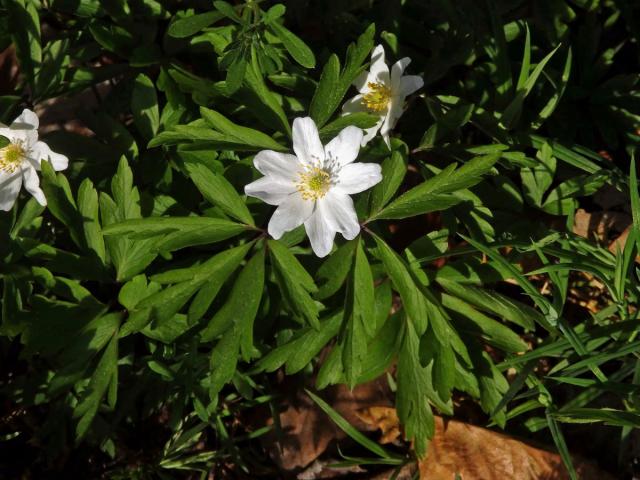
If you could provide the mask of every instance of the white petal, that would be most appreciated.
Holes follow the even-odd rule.
[[[333,189],[317,202],[323,214],[324,219],[330,228],[341,233],[345,239],[350,240],[356,237],[360,231],[360,227],[357,217],[353,202],[350,196]]]
[[[16,140],[22,142],[24,147],[28,149],[37,143],[38,135],[37,130],[29,129],[18,129],[11,127],[0,127],[0,135],[1,135],[7,138],[14,144]]]
[[[10,141],[17,140],[24,140],[24,134],[20,131],[12,130],[11,128],[2,126],[4,127],[0,127],[0,135],[5,137],[9,139]]]
[[[28,152],[28,158],[38,166],[38,170],[42,159],[50,162],[55,171],[65,170],[68,166],[69,160],[65,155],[53,152],[47,144],[41,141],[37,141],[31,148],[30,152]]]
[[[270,205],[279,205],[283,202],[293,193],[297,190],[295,184],[291,181],[285,180],[279,177],[269,176],[265,176],[245,186],[244,190],[246,195],[258,198]]]
[[[37,201],[40,205],[45,206],[47,205],[47,202],[43,192],[39,185],[39,178],[35,169],[32,165],[25,163],[26,166],[22,169],[24,185],[26,189]]]
[[[387,146],[390,148],[390,142],[389,135],[390,131],[394,128],[398,120],[402,115],[404,113],[403,102],[397,101],[392,103],[389,112],[385,118],[382,124],[380,132]]]
[[[400,94],[405,97],[413,93],[423,87],[425,81],[419,76],[411,75],[409,76],[405,76],[400,79]]]
[[[359,92],[364,93],[369,90],[368,89],[367,84],[370,72],[368,71],[362,71],[356,78],[353,82],[353,85],[357,88]]]
[[[396,62],[392,67],[391,72],[391,82],[394,86],[399,85],[401,77],[407,67],[411,63],[411,59],[408,57],[404,57]]]
[[[358,94],[345,102],[342,108],[343,113],[349,114],[352,113],[356,113],[366,111],[368,110],[363,102],[363,94]]]
[[[339,173],[339,182],[334,188],[338,191],[345,194],[355,194],[366,190],[377,184],[382,180],[381,167],[379,164],[371,163],[353,163],[343,167]]]
[[[0,210],[9,211],[13,206],[19,193],[22,183],[22,174],[19,169],[15,172],[10,174],[0,174]]]
[[[259,151],[254,158],[253,162],[256,169],[264,175],[270,175],[293,181],[296,179],[300,164],[294,155],[281,153],[270,150]]]
[[[381,116],[379,120],[375,126],[365,130],[365,131],[361,144],[363,147],[371,140],[375,137],[382,125],[386,117],[382,116]]]
[[[36,114],[32,111],[28,109],[24,109],[22,113],[13,121],[10,128],[15,129],[23,130],[24,129],[30,129],[37,130],[39,126],[39,120]]]
[[[296,118],[293,123],[292,135],[293,139],[293,149],[299,161],[309,165],[324,162],[324,149],[320,140],[316,124],[309,116],[302,118]]]
[[[367,83],[380,83],[388,85],[390,81],[389,69],[385,61],[385,53],[382,45],[378,45],[373,51],[371,65],[367,79]]]
[[[296,192],[288,197],[276,210],[270,220],[268,226],[268,231],[271,236],[276,239],[281,238],[283,234],[296,228],[302,224],[313,214],[314,202],[309,200],[304,200],[298,192]]]
[[[332,248],[335,235],[335,230],[331,227],[327,221],[325,209],[318,203],[313,214],[304,224],[308,236],[313,250],[316,255],[321,258],[324,257],[330,253]]]
[[[327,160],[336,160],[339,165],[345,165],[351,163],[357,158],[363,136],[363,132],[360,128],[353,126],[349,126],[340,131],[340,133],[328,143],[325,147],[326,156]]]

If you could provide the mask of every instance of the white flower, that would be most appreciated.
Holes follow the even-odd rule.
[[[36,171],[40,169],[41,159],[49,160],[55,170],[65,170],[68,165],[68,157],[52,152],[44,142],[38,140],[38,134],[39,120],[35,113],[26,108],[13,122],[9,127],[0,123],[0,135],[9,139],[10,143],[4,147],[0,149],[0,210],[7,211],[12,209],[23,183],[28,192],[42,205],[46,205],[46,199],[39,185],[39,178]]]
[[[361,92],[343,105],[343,113],[368,112],[377,114],[381,117],[375,126],[365,130],[365,134],[362,141],[362,146],[366,145],[376,134],[380,130],[386,144],[390,147],[389,134],[404,111],[405,98],[424,86],[424,80],[419,76],[411,75],[403,76],[404,71],[412,60],[406,57],[396,62],[392,67],[390,72],[385,60],[385,53],[382,45],[378,45],[372,52],[372,58],[369,72],[365,71],[354,81],[354,86]]]
[[[290,231],[304,223],[314,253],[321,258],[331,251],[336,231],[349,241],[358,235],[360,228],[351,195],[364,191],[381,181],[381,165],[369,163],[353,163],[358,155],[363,134],[361,129],[351,126],[345,128],[323,148],[316,125],[310,117],[294,119],[292,133],[294,155],[267,150],[259,152],[254,159],[255,168],[265,176],[245,186],[245,194],[261,199],[268,204],[279,205],[268,223],[268,233],[277,240],[286,232]]]

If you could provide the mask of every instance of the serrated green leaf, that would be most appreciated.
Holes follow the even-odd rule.
[[[167,30],[167,34],[175,38],[185,38],[193,35],[199,32],[205,28],[222,19],[224,16],[221,12],[215,11],[211,11],[200,14],[189,15],[172,22]]]
[[[205,199],[214,205],[219,207],[227,214],[248,225],[254,226],[253,218],[241,197],[223,175],[214,173],[205,165],[201,163],[186,162],[185,164],[188,174]]]
[[[399,293],[402,300],[406,315],[414,326],[414,330],[421,334],[426,330],[428,321],[428,313],[426,300],[409,271],[407,266],[401,257],[388,246],[383,240],[376,236],[374,238],[378,247],[378,253],[391,280],[395,290]]]
[[[257,130],[241,126],[234,123],[219,113],[201,106],[200,111],[202,117],[208,125],[229,137],[231,142],[239,144],[245,144],[251,147],[281,151],[286,151],[287,149],[267,135]]]
[[[97,192],[89,179],[85,179],[80,186],[78,192],[78,209],[82,219],[83,225],[84,235],[87,247],[91,251],[99,258],[102,264],[106,264],[106,253],[104,239],[102,235],[99,218],[98,197]]]
[[[155,86],[149,77],[143,74],[139,74],[134,81],[134,85],[131,98],[131,108],[135,125],[142,136],[148,140],[152,139],[157,132],[159,127],[160,121],[158,102]]]
[[[264,281],[264,249],[260,249],[249,261],[238,276],[226,302],[216,313],[207,326],[201,333],[201,341],[206,342],[225,332],[230,328],[234,328],[240,337],[240,347],[242,358],[248,362],[255,354],[253,344],[253,325],[263,293]]]
[[[399,219],[448,208],[462,201],[461,197],[453,195],[456,191],[471,187],[482,181],[482,175],[488,173],[500,157],[499,153],[484,156],[476,157],[456,170],[454,164],[441,171],[437,175],[405,193],[399,197],[372,217],[371,220],[378,219]]]
[[[306,68],[314,68],[316,63],[315,57],[312,50],[297,36],[282,25],[276,22],[271,22],[269,26],[282,42],[285,48],[297,63]]]
[[[316,292],[317,288],[312,278],[288,248],[283,245],[279,242],[274,240],[268,240],[268,246],[272,260],[272,266],[276,273],[280,285],[283,290],[284,296],[292,309],[294,314],[301,318],[306,320],[312,327],[319,328],[318,317],[319,308],[310,294]]]
[[[435,430],[434,418],[427,399],[427,390],[425,370],[420,363],[418,350],[419,346],[419,338],[412,323],[408,322],[398,359],[396,407],[399,419],[404,427],[405,437],[414,442],[414,449],[419,457],[425,456],[429,439],[433,437]]]

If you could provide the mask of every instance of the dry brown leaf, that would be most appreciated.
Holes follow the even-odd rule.
[[[279,418],[282,432],[281,437],[274,431],[263,437],[265,447],[275,462],[285,471],[297,471],[309,465],[322,454],[333,440],[345,438],[345,435],[301,389],[286,385],[282,385],[283,390],[297,392],[283,401]],[[359,430],[374,430],[375,428],[360,420],[357,415],[357,411],[372,405],[392,406],[393,402],[385,377],[378,380],[360,385],[351,390],[344,386],[339,386],[323,390],[322,397],[339,413]],[[274,424],[267,411],[266,418],[261,420],[267,424]]]
[[[378,443],[386,444],[395,442],[399,437],[401,433],[398,416],[395,408],[380,406],[373,406],[362,409],[356,412],[357,417],[366,424],[381,430],[382,435]]]
[[[490,430],[453,420],[446,421],[436,416],[436,433],[430,444],[426,458],[419,462],[420,478],[431,480],[454,480],[456,473],[464,480],[569,480],[568,475],[558,454],[532,446],[520,440]],[[279,419],[282,430],[280,437],[275,430],[263,437],[264,446],[276,463],[286,472],[323,478],[330,473],[324,468],[308,467],[322,455],[333,441],[342,439],[346,436],[298,386],[283,385],[284,389],[292,392],[292,396],[283,402]],[[381,443],[393,442],[400,437],[401,430],[385,378],[358,386],[352,392],[342,385],[322,391],[322,397],[357,429],[369,431],[379,429],[382,433]],[[581,480],[614,480],[611,476],[576,458],[574,462]],[[374,478],[381,480],[392,477],[391,471]],[[267,411],[261,422],[273,423]],[[408,478],[411,469],[407,469],[403,478]]]
[[[505,479],[522,480],[568,480],[569,476],[559,455],[527,444],[521,441],[493,431],[452,420],[446,421],[436,416],[436,433],[430,444],[426,458],[420,462],[420,478],[432,480],[454,480],[456,473],[464,480],[501,480]],[[614,480],[611,476],[582,461],[576,461],[575,464],[580,480]]]
[[[623,212],[612,211],[588,212],[583,209],[578,209],[575,214],[573,231],[577,235],[602,242],[607,242],[610,237],[616,236],[613,232],[623,232],[631,223],[631,216]]]

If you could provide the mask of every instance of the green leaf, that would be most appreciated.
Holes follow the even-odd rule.
[[[78,209],[82,219],[83,223],[84,236],[88,249],[94,253],[104,266],[106,262],[106,253],[104,239],[102,235],[99,219],[98,197],[97,192],[93,186],[92,182],[87,178],[81,184],[78,191]]]
[[[576,197],[593,195],[598,190],[610,179],[611,172],[602,172],[591,175],[576,176],[562,183],[550,192],[541,207],[546,212],[556,215],[567,215],[573,212]]]
[[[152,139],[158,131],[160,120],[158,101],[155,87],[150,78],[143,74],[139,74],[135,79],[131,99],[131,107],[134,122],[138,130],[143,137],[148,140]]]
[[[476,108],[475,104],[469,104],[462,102],[458,104],[451,105],[448,110],[436,117],[435,123],[426,131],[420,142],[419,147],[415,150],[420,151],[433,149],[441,142],[448,139],[462,127],[469,122]],[[442,108],[442,104],[438,104],[438,108]]]
[[[354,291],[353,310],[353,315],[362,323],[364,332],[370,337],[375,333],[376,326],[375,319],[375,308],[374,283],[370,265],[362,245],[362,238],[358,237],[354,264],[353,267],[353,287]]]
[[[78,420],[75,433],[76,438],[76,442],[80,441],[86,434],[111,383],[117,384],[118,340],[118,335],[114,334],[104,351],[92,376],[89,384],[82,399],[75,408],[73,414]]]
[[[69,184],[65,176],[61,173],[56,174],[49,162],[45,161],[41,162],[42,174],[42,188],[47,199],[48,208],[51,213],[68,228],[72,238],[78,247],[85,249],[86,247],[83,228],[83,220],[79,213],[71,192]]]
[[[131,283],[138,282],[130,287],[135,292],[146,292],[144,297],[135,303],[130,312],[129,318],[121,330],[121,336],[125,336],[142,329],[151,321],[155,321],[156,325],[161,325],[166,322],[170,322],[173,318],[195,293],[206,284],[215,282],[215,287],[207,300],[211,302],[221,287],[237,267],[253,244],[249,243],[238,247],[224,251],[214,256],[202,264],[192,268],[169,271],[151,278],[154,282],[170,282],[175,284],[160,291],[155,288],[144,287],[140,280],[134,279]],[[128,291],[121,294],[121,302],[131,296]]]
[[[471,285],[463,285],[457,282],[441,278],[437,278],[437,282],[449,293],[475,306],[481,310],[498,316],[506,321],[512,322],[520,326],[529,331],[533,331],[536,323],[544,322],[544,318],[538,311],[526,304],[519,302],[499,293]]]
[[[556,420],[566,423],[588,423],[601,422],[606,425],[614,426],[640,428],[640,414],[627,411],[616,410],[611,408],[573,408],[571,409],[563,409],[551,414]]]
[[[227,220],[207,217],[152,217],[127,220],[109,225],[103,229],[103,234],[108,236],[117,235],[123,235],[128,238],[137,239],[157,239],[152,245],[155,252],[163,252],[176,250],[190,246],[200,245],[218,242],[233,237],[246,230],[247,226]]]
[[[501,124],[507,129],[512,128],[520,117],[522,110],[524,100],[532,90],[540,75],[549,61],[560,47],[559,45],[545,56],[541,62],[536,66],[534,70],[524,83],[523,87],[518,90],[514,98],[501,115]]]
[[[545,416],[555,444],[559,452],[565,466],[569,473],[571,480],[579,480],[573,464],[572,459],[562,432],[557,424],[556,420],[548,410]]]
[[[258,361],[255,367],[256,372],[266,371],[271,373],[286,364],[285,371],[287,375],[292,375],[302,370],[308,366],[321,350],[339,331],[343,318],[343,311],[338,311],[326,319],[320,321],[319,330],[312,327],[304,327],[296,332],[290,341],[284,344],[272,349],[263,357]]]
[[[38,13],[38,8],[35,3],[29,0],[15,0],[2,3],[8,12],[7,23],[8,29],[16,49],[16,54],[20,64],[20,71],[24,74],[31,85],[34,89],[35,76],[42,63],[42,57],[40,21]]]
[[[257,59],[255,49],[252,48],[251,55],[251,63],[249,64],[245,74],[245,82],[248,88],[253,92],[255,101],[260,105],[264,107],[264,117],[266,121],[288,136],[291,137],[291,127],[284,111],[276,96],[267,87],[264,81]]]
[[[186,169],[191,179],[207,201],[223,210],[227,214],[248,225],[254,226],[254,222],[251,214],[240,196],[224,176],[214,173],[205,165],[201,163],[185,162]]]
[[[317,293],[315,297],[320,300],[328,298],[335,294],[345,282],[353,264],[352,260],[357,242],[347,242],[337,248],[333,254],[328,257],[316,272],[316,276],[320,281],[320,285]]]
[[[407,266],[401,257],[395,252],[379,237],[375,236],[374,238],[378,247],[378,255],[382,261],[396,291],[400,294],[406,314],[414,326],[414,330],[420,334],[424,333],[427,327],[428,319],[428,313],[426,301],[420,289],[416,284]]]
[[[546,141],[536,155],[539,162],[537,166],[533,168],[523,168],[520,173],[525,197],[531,204],[541,207],[544,194],[551,185],[553,181],[556,170],[556,160],[553,156],[553,151],[550,145]]]
[[[379,116],[364,112],[358,112],[339,117],[335,120],[327,124],[319,130],[320,139],[324,142],[328,142],[339,134],[341,130],[342,130],[348,126],[355,126],[361,129],[367,129],[376,125],[379,120]]]
[[[260,249],[249,261],[238,277],[225,304],[219,309],[201,334],[201,341],[206,342],[227,331],[230,327],[235,329],[240,336],[240,347],[242,356],[245,361],[250,361],[255,355],[253,344],[253,325],[263,293],[264,283],[264,249]]]
[[[355,44],[350,44],[347,50],[345,68],[340,73],[340,61],[335,54],[331,55],[324,67],[316,90],[312,99],[309,111],[311,116],[315,121],[318,128],[322,128],[339,106],[346,93],[356,78],[363,70],[363,63],[373,47],[373,38],[375,34],[375,25],[371,24],[364,33],[360,36]]]
[[[225,384],[231,381],[235,373],[237,364],[241,339],[240,333],[235,329],[231,329],[227,334],[223,335],[214,348],[211,353],[210,362],[209,389],[209,393],[211,400],[215,401],[218,394]]]
[[[316,328],[319,327],[318,318],[319,307],[309,294],[317,292],[317,288],[312,278],[288,248],[283,245],[279,242],[274,240],[268,240],[268,246],[272,260],[272,265],[279,283],[283,291],[283,295],[292,309],[295,315],[304,319],[312,326]]]
[[[637,245],[640,245],[640,195],[638,189],[638,183],[635,159],[635,155],[631,155],[629,183],[631,208],[632,212],[632,223],[634,232],[634,236]]]
[[[179,19],[171,23],[167,31],[167,34],[175,38],[185,38],[194,35],[210,25],[220,20],[226,16],[217,11],[211,11],[202,14],[190,15]]]
[[[394,150],[391,155],[384,160],[382,164],[382,181],[375,186],[371,192],[370,209],[371,215],[374,216],[379,213],[382,208],[389,202],[400,186],[407,170],[407,159],[405,154],[398,150]]]
[[[242,24],[244,23],[242,19],[236,12],[233,6],[227,2],[222,0],[217,0],[212,3],[216,9],[225,16],[230,19],[237,23]]]
[[[491,170],[496,161],[500,158],[500,154],[493,154],[484,156],[476,157],[457,169],[452,165],[446,168],[432,178],[403,194],[369,220],[380,219],[400,219],[439,210],[445,209],[462,201],[461,197],[453,195],[456,191],[471,187],[482,181],[482,176]]]
[[[336,54],[332,54],[325,65],[321,74],[316,90],[312,99],[309,111],[310,115],[314,120],[319,129],[325,124],[337,107],[337,103],[341,100],[337,98],[340,87],[340,62]]]
[[[526,351],[528,348],[526,343],[513,331],[496,321],[474,309],[465,302],[459,299],[445,294],[441,297],[443,306],[450,310],[451,314],[455,317],[464,317],[471,322],[461,326],[461,329],[478,334],[488,343],[507,352],[517,353]]]
[[[572,65],[572,50],[569,46],[565,63],[560,80],[560,85],[556,85],[552,80],[551,82],[554,87],[554,92],[550,98],[540,111],[535,119],[531,124],[531,129],[536,130],[552,115],[560,101],[567,87],[570,76]]]
[[[315,57],[311,49],[297,36],[280,24],[276,22],[271,22],[269,26],[282,42],[285,48],[297,63],[306,68],[314,68],[316,63]]]
[[[398,357],[396,406],[399,419],[404,427],[405,437],[414,442],[414,449],[419,457],[425,456],[429,438],[433,437],[435,430],[434,417],[427,400],[427,391],[429,387],[426,383],[425,369],[421,366],[419,358],[419,338],[412,323],[408,323],[400,352]]]
[[[136,219],[141,217],[140,197],[137,189],[133,185],[133,174],[125,158],[121,157],[117,171],[111,182],[111,188],[113,199],[102,191],[99,200],[102,223],[103,227],[129,219]],[[157,255],[150,247],[155,241],[154,239],[134,241],[123,237],[108,236],[104,240],[112,262],[116,268],[117,280],[122,281],[126,280],[141,272],[144,268],[152,262]]]
[[[351,278],[347,288],[345,307],[345,326],[339,342],[342,350],[342,360],[346,381],[350,388],[354,387],[360,374],[367,349],[367,338],[372,337],[375,330],[375,321],[374,310],[375,304],[373,279],[370,267],[361,244],[361,238],[351,241],[357,244]]]
[[[231,143],[243,144],[261,149],[269,149],[279,151],[286,151],[287,149],[267,135],[257,130],[238,125],[232,122],[222,115],[217,112],[200,106],[200,113],[205,122],[213,128],[229,137]]]
[[[227,94],[230,95],[234,94],[242,85],[247,71],[248,62],[244,55],[239,55],[229,66],[225,80],[225,85]]]

